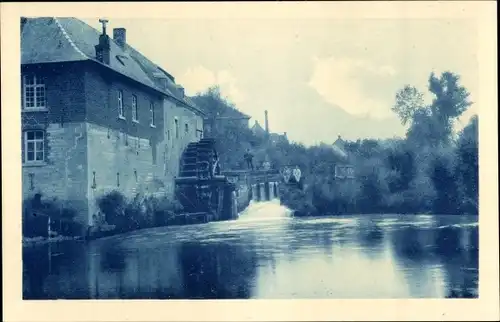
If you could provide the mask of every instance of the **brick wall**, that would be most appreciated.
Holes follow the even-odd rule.
[[[46,198],[56,197],[69,203],[68,205],[79,211],[78,221],[89,225],[93,225],[93,217],[98,211],[95,201],[97,197],[115,189],[121,191],[128,197],[133,197],[138,193],[164,192],[172,197],[174,190],[174,178],[178,175],[180,156],[188,143],[200,140],[200,132],[195,130],[203,130],[202,117],[169,99],[164,99],[154,92],[135,83],[95,68],[92,64],[82,62],[58,64],[37,68],[32,67],[23,69],[23,73],[37,72],[43,75],[46,82],[47,111],[23,113],[23,130],[39,129],[46,133],[44,146],[46,161],[38,165],[23,165],[23,194],[25,198],[41,191]],[[123,91],[125,119],[118,119],[117,96],[118,89]],[[132,94],[137,96],[139,122],[132,122]],[[155,127],[150,126],[149,102],[153,102],[155,109]],[[178,135],[176,134],[175,119],[178,123]]]
[[[58,123],[63,125],[66,123],[83,122],[85,118],[85,107],[84,76],[83,63],[54,63],[50,64],[30,65],[22,66],[21,70],[22,72],[21,85],[23,85],[24,78],[34,75],[38,78],[42,78],[45,85],[47,112],[31,112],[23,113],[23,124],[28,123],[42,123],[46,124],[53,123]],[[23,92],[23,87],[21,87],[21,97]],[[24,104],[23,96],[21,102]]]
[[[27,163],[23,164],[22,175],[22,187],[24,199],[31,197],[36,193],[41,193],[46,198],[51,199],[55,197],[64,202],[69,207],[76,209],[79,215],[76,219],[82,223],[86,221],[87,209],[86,197],[87,191],[87,169],[86,165],[87,153],[87,139],[85,123],[69,123],[62,126],[59,124],[50,124],[43,128],[45,135],[44,148],[45,156],[45,160],[37,164],[31,164]],[[23,126],[23,131],[32,129],[32,126]],[[23,145],[23,157],[24,155],[24,143]]]
[[[99,211],[95,203],[96,198],[113,190],[119,191],[129,198],[133,198],[137,194],[153,193],[161,191],[161,178],[158,177],[155,172],[156,165],[153,156],[153,147],[147,139],[135,137],[122,132],[90,123],[87,124],[88,141],[87,151],[88,159],[88,178],[89,200],[89,224],[92,225],[92,216]]]
[[[196,129],[203,130],[203,121],[202,117],[168,99],[164,100],[163,118],[165,119],[163,141],[159,142],[157,151],[159,159],[157,173],[164,178],[165,186],[168,193],[172,196],[174,189],[174,178],[179,174],[180,158],[182,153],[189,143],[199,141],[200,137]],[[177,120],[179,132],[176,136],[176,129],[175,120]],[[188,132],[185,131],[185,124],[188,123]]]
[[[86,118],[89,122],[128,134],[157,142],[162,140],[163,130],[163,115],[162,111],[163,97],[158,93],[122,76],[118,76],[112,72],[87,63],[85,73]],[[138,118],[138,122],[132,121],[132,98],[134,94],[137,99]],[[122,99],[124,111],[124,119],[119,118],[118,107],[118,92],[121,91],[123,95]],[[150,127],[150,103],[153,103],[155,113],[155,127]]]
[[[182,107],[176,105],[171,100],[164,100],[163,105],[163,118],[168,121],[160,128],[165,129],[164,135],[158,136],[164,139],[154,144],[147,139],[127,134],[118,130],[112,130],[106,127],[90,123],[87,125],[88,141],[87,153],[88,157],[89,213],[89,218],[98,211],[95,201],[98,197],[113,190],[118,190],[131,199],[138,193],[163,193],[172,198],[174,190],[174,179],[178,174],[180,157],[187,144],[199,140],[196,136],[196,122],[198,122],[198,128],[202,128],[201,117]],[[177,138],[175,132],[175,117],[179,124],[179,137]],[[185,123],[188,123],[188,132],[185,131]],[[95,188],[92,188],[95,173]]]

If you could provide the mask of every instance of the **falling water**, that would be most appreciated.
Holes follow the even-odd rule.
[[[291,218],[292,211],[279,203],[281,202],[277,199],[273,199],[269,201],[258,202],[252,201],[249,205],[240,215],[238,221],[250,221],[273,220],[278,220],[287,219]]]

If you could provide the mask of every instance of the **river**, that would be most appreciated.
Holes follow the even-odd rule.
[[[477,216],[402,215],[356,215],[336,217],[304,218],[292,218],[288,210],[275,201],[251,204],[237,220],[196,225],[164,227],[137,231],[122,235],[109,237],[85,243],[72,241],[23,248],[23,294],[25,299],[239,299],[258,298],[262,299],[323,298],[341,299],[477,297],[478,265],[478,235]]]

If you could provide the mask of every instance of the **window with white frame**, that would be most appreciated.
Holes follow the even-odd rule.
[[[136,122],[138,122],[138,113],[137,98],[134,94],[132,97],[132,120]]]
[[[35,75],[25,75],[23,78],[23,83],[24,109],[46,109],[46,99],[45,84],[42,78]]]
[[[40,130],[32,130],[24,132],[25,138],[25,162],[29,163],[30,162],[40,162],[44,161],[45,157],[44,152],[44,131]]]
[[[154,104],[152,101],[150,104],[150,126],[154,127],[155,125],[155,117]]]
[[[119,90],[118,93],[117,101],[118,105],[118,116],[121,118],[125,118],[124,112],[123,97],[123,91]]]

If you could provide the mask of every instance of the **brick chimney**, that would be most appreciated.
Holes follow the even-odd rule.
[[[105,19],[99,19],[99,21],[102,25],[102,33],[99,37],[99,41],[98,45],[95,46],[96,54],[96,59],[101,62],[109,65],[110,61],[110,44],[109,37],[106,33],[106,25],[109,21]]]
[[[177,89],[180,93],[183,98],[184,98],[185,94],[185,90],[183,86],[179,85],[176,85]]]
[[[25,17],[21,17],[21,33],[22,31],[24,26],[27,21],[27,18]]]
[[[113,31],[113,38],[118,45],[122,48],[124,48],[126,44],[126,29],[124,28],[114,28]]]
[[[265,128],[266,134],[269,134],[269,130],[268,117],[268,112],[269,111],[265,110]]]

